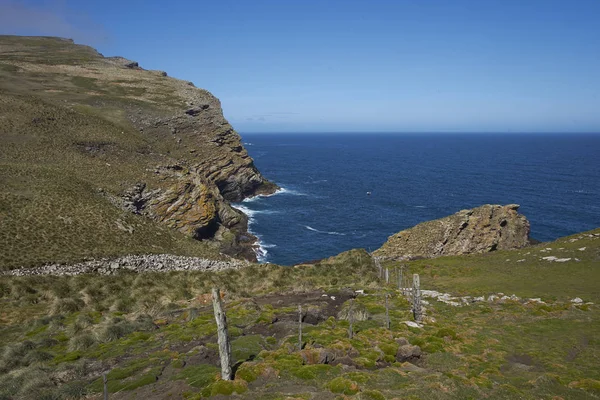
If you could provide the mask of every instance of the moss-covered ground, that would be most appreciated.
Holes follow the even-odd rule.
[[[218,273],[123,274],[114,276],[36,277],[1,277],[0,286],[2,309],[0,316],[0,398],[101,398],[102,374],[106,371],[111,398],[201,398],[225,396],[253,399],[481,399],[592,399],[600,397],[600,351],[598,317],[597,297],[597,287],[589,282],[599,282],[598,241],[592,235],[600,230],[523,250],[485,255],[414,261],[404,266],[411,272],[419,271],[423,288],[473,295],[502,292],[523,297],[541,297],[543,303],[521,301],[479,302],[457,308],[431,299],[426,306],[426,324],[416,329],[403,323],[412,319],[409,300],[379,279],[375,265],[364,251],[351,251],[313,265],[286,267],[266,265]],[[220,380],[216,334],[209,294],[214,285],[224,290],[236,380],[229,382]],[[518,260],[547,248],[546,252],[566,258],[572,250],[580,261],[543,265],[538,257],[514,264],[505,260]],[[403,361],[396,356],[405,339],[423,350],[421,358]],[[349,338],[349,322],[345,317],[350,301],[362,317],[353,322],[353,338]],[[298,347],[298,304],[304,309],[302,349]],[[385,294],[389,300],[390,329],[385,328]],[[570,302],[573,297],[583,298],[583,305]],[[350,300],[357,289],[366,293]],[[383,264],[393,269],[399,264]]]

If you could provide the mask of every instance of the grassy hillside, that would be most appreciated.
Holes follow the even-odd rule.
[[[517,294],[519,301],[483,301],[455,307],[430,299],[426,306],[425,326],[414,329],[403,323],[412,319],[409,302],[394,287],[379,280],[374,263],[366,252],[357,249],[313,265],[290,267],[267,265],[217,273],[122,274],[109,276],[43,277],[1,277],[0,354],[0,398],[101,398],[101,373],[107,370],[112,399],[210,398],[284,399],[592,399],[600,397],[600,344],[598,334],[599,308],[597,284],[600,280],[600,229],[524,250],[416,261],[403,265],[410,273],[420,272],[422,289],[438,289],[457,295]],[[234,382],[219,381],[214,318],[209,295],[211,286],[220,287],[224,292],[236,369]],[[405,339],[423,350],[420,358],[402,358],[397,354]],[[354,338],[349,339],[347,313],[353,291],[365,291],[354,300]],[[297,305],[305,311],[303,349],[298,349]],[[385,328],[385,294],[389,296],[391,328]],[[539,259],[551,255],[580,261],[556,262]],[[526,300],[530,297],[541,297],[542,302]],[[392,270],[401,264],[388,263]],[[570,302],[580,296],[582,303]]]
[[[169,253],[218,257],[218,246],[189,240],[188,226],[203,218],[220,230],[219,235],[231,238],[245,231],[245,218],[230,207],[223,197],[243,196],[268,185],[256,170],[232,127],[224,120],[219,101],[207,91],[196,88],[190,83],[171,78],[161,71],[146,71],[122,58],[105,58],[92,48],[56,38],[0,36],[0,246],[0,269],[54,262],[74,261],[89,257],[122,255],[132,253]],[[138,183],[145,183],[148,193],[163,193],[172,189],[172,202],[186,195],[172,188],[189,188],[190,181],[206,185],[211,193],[208,215],[164,215],[158,206],[141,217],[119,207],[124,193]],[[180,229],[164,229],[168,225]]]

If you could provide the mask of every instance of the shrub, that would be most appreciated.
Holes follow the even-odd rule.
[[[69,340],[68,347],[69,351],[83,350],[87,349],[96,344],[96,338],[90,333],[83,333],[73,337]]]
[[[211,393],[210,391],[211,396],[220,395],[218,394],[225,395],[230,395],[234,393],[242,394],[247,391],[247,384],[244,380],[234,381],[217,380],[211,387]]]
[[[438,330],[435,335],[436,336],[440,338],[449,337],[454,340],[457,338],[457,334],[456,333],[453,329],[449,328],[442,328]]]
[[[49,360],[53,358],[53,355],[47,352],[41,350],[35,349],[25,354],[27,355],[23,358],[23,362],[26,366],[27,365],[33,364],[39,362],[44,362]]]
[[[353,395],[357,393],[360,389],[358,385],[354,382],[348,379],[342,377],[338,377],[330,381],[327,386],[331,392],[335,393],[339,393],[347,395]]]
[[[376,390],[367,390],[361,393],[361,399],[370,400],[386,400],[386,397],[380,392]]]
[[[69,298],[56,298],[53,302],[51,306],[50,313],[54,315],[63,314],[73,313],[81,310],[85,305],[83,301],[79,299]]]

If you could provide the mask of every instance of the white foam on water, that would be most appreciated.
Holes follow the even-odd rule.
[[[268,262],[267,260],[268,250],[266,249],[277,247],[273,244],[264,243],[261,237],[252,231],[251,227],[255,221],[253,217],[257,214],[272,214],[277,213],[277,211],[263,210],[253,210],[241,204],[237,203],[238,204],[232,204],[232,207],[242,212],[248,216],[248,232],[254,235],[257,239],[253,246],[257,259],[259,263],[264,263]]]
[[[305,225],[304,227],[309,230],[319,233],[333,235],[338,235],[343,236],[347,235],[345,233],[333,232],[321,231],[312,227]]]
[[[274,193],[270,194],[259,194],[251,197],[245,198],[242,202],[246,203],[255,201],[259,199],[271,197],[279,194],[283,194],[296,195],[306,196],[307,195],[296,191],[287,189],[282,187],[278,188]]]
[[[284,194],[289,195],[304,196],[308,196],[310,195],[291,189],[289,189],[281,187],[275,194]]]
[[[255,210],[253,210],[243,205],[239,204],[232,204],[232,207],[240,211],[249,217],[249,225],[253,218],[251,218],[259,212]]]
[[[257,258],[258,263],[263,263],[267,262],[268,248],[271,248],[277,246],[264,243],[257,235],[257,241],[255,242],[255,246],[256,246],[254,250]]]
[[[413,206],[416,208],[426,208],[426,206],[419,205],[417,206]]]
[[[258,235],[254,235],[257,237],[257,241],[254,244],[255,248],[254,249],[257,259],[259,263],[266,263],[268,258],[268,249],[273,248],[278,246],[274,244],[269,244],[262,241],[262,237]]]
[[[324,180],[313,180],[304,182],[304,183],[309,184],[314,184],[325,183],[329,181],[326,179],[322,179]]]
[[[251,209],[248,207],[241,204],[232,204],[232,207],[242,212],[248,216],[249,218],[249,224],[251,219],[253,220],[253,217],[257,214],[276,214],[280,213],[280,211],[270,210],[255,210]]]

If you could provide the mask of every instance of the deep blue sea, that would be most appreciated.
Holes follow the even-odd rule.
[[[250,216],[250,231],[260,238],[263,253],[259,257],[261,261],[287,265],[331,256],[352,248],[378,249],[392,234],[421,222],[446,216],[466,208],[471,208],[484,204],[521,204],[520,211],[531,221],[531,236],[537,240],[548,241],[563,236],[600,227],[600,135],[581,134],[242,134],[245,146],[263,175],[284,188],[278,194],[268,197],[256,197],[236,205]]]

